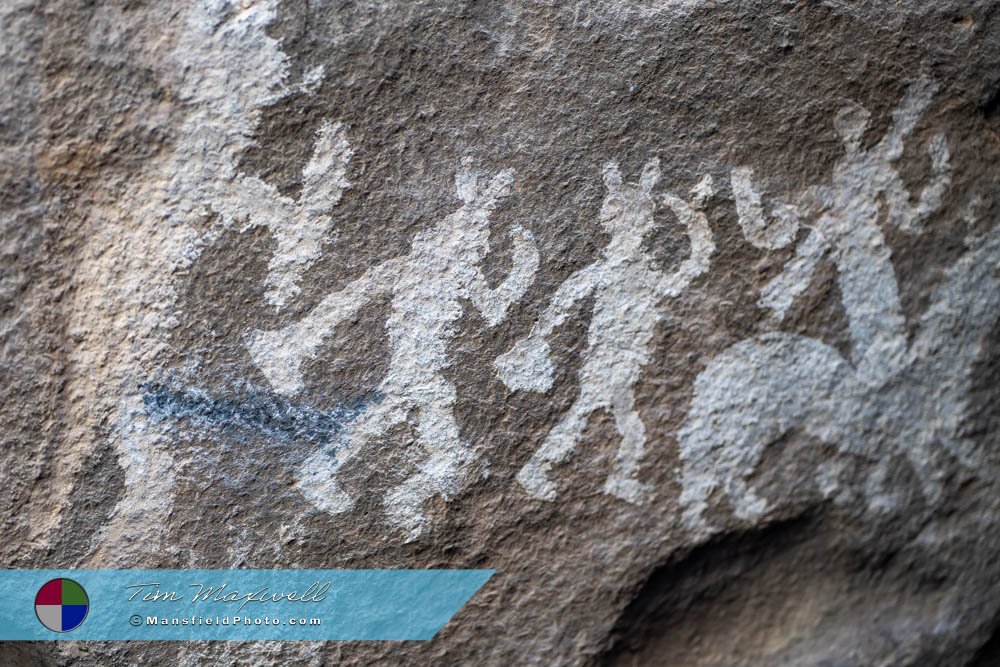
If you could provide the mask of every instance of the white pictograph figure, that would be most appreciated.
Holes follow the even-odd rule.
[[[180,54],[185,63],[187,89],[181,92],[195,109],[183,129],[175,166],[165,193],[168,215],[172,221],[185,221],[214,213],[219,219],[195,244],[198,249],[214,241],[225,228],[267,227],[277,244],[268,266],[266,302],[281,309],[298,293],[301,274],[321,256],[321,242],[328,237],[332,222],[329,212],[338,204],[349,185],[345,174],[353,152],[347,138],[347,128],[340,122],[323,122],[318,130],[310,159],[301,171],[301,192],[295,197],[284,195],[273,184],[238,169],[242,151],[253,144],[251,139],[264,107],[295,92],[311,90],[323,80],[323,66],[311,69],[295,87],[287,84],[287,59],[279,44],[264,33],[276,13],[276,3],[271,0],[245,8],[236,3],[195,3]],[[247,50],[252,48],[253,61],[247,63]]]
[[[944,136],[938,133],[927,146],[934,174],[915,205],[910,203],[910,194],[894,166],[903,153],[903,139],[910,134],[933,97],[936,87],[931,81],[922,80],[910,86],[893,115],[893,125],[877,146],[863,151],[860,145],[870,117],[866,110],[855,104],[848,105],[836,117],[833,123],[844,144],[846,154],[836,163],[829,183],[808,189],[800,199],[802,209],[817,216],[806,239],[797,248],[796,258],[763,291],[759,304],[771,310],[779,322],[796,297],[807,288],[813,271],[821,258],[829,255],[838,268],[838,282],[849,321],[852,344],[852,361],[862,377],[878,382],[898,364],[905,347],[904,322],[895,275],[879,223],[880,201],[884,199],[886,223],[908,232],[918,231],[926,218],[937,209],[951,178],[948,147]],[[749,169],[737,170],[733,174],[734,191],[744,229],[766,227],[761,222],[743,222],[745,217],[759,218],[759,206],[747,206],[747,191],[753,192]],[[795,210],[785,205],[774,212],[781,222],[769,229],[794,229]],[[790,241],[792,235],[786,232],[777,235]]]
[[[301,361],[313,354],[338,323],[353,315],[379,292],[392,296],[391,313],[386,324],[391,348],[389,369],[380,387],[382,400],[356,419],[326,451],[316,451],[303,466],[298,485],[304,495],[319,508],[334,514],[350,509],[354,502],[338,480],[339,468],[369,442],[407,419],[411,410],[417,413],[418,443],[428,455],[416,473],[388,495],[385,508],[391,520],[415,537],[425,524],[421,505],[435,493],[447,497],[457,490],[474,454],[461,437],[453,413],[457,393],[442,373],[449,364],[447,349],[455,322],[462,314],[461,299],[468,298],[491,327],[502,321],[510,305],[522,296],[537,270],[538,256],[531,233],[519,226],[513,228],[513,266],[507,278],[493,290],[487,284],[479,266],[489,253],[490,215],[498,202],[509,194],[515,172],[507,169],[483,181],[466,160],[455,179],[460,208],[414,238],[409,254],[374,267],[341,290],[328,296],[304,318],[282,330],[251,333],[247,344],[254,361],[278,392],[289,396],[302,389]]]
[[[904,230],[915,231],[938,206],[950,182],[949,152],[943,135],[936,135],[928,145],[933,175],[914,205],[894,165],[902,154],[903,144],[930,103],[935,87],[925,79],[910,86],[893,115],[893,124],[884,138],[868,151],[860,147],[869,114],[854,104],[839,113],[834,124],[845,145],[845,156],[836,163],[829,183],[808,189],[799,205],[816,220],[783,272],[765,286],[760,301],[779,321],[807,284],[817,262],[826,255],[835,263],[851,340],[850,361],[821,341],[777,332],[742,341],[718,355],[698,377],[692,407],[678,437],[684,466],[681,500],[689,526],[705,528],[703,514],[711,494],[722,490],[739,518],[757,518],[767,506],[747,484],[768,445],[797,428],[848,453],[876,459],[868,491],[871,508],[891,506],[881,484],[890,451],[873,452],[867,443],[891,440],[907,456],[922,482],[924,494],[932,501],[941,488],[935,461],[946,450],[965,464],[972,460],[953,420],[962,413],[969,368],[978,354],[982,330],[995,318],[998,295],[995,275],[997,244],[996,233],[986,240],[971,240],[972,250],[959,263],[966,266],[940,286],[912,345],[908,345],[898,287],[879,219]],[[741,222],[745,228],[767,229],[760,215],[759,196],[747,206],[747,190],[736,183],[749,180],[745,171],[733,175],[739,213],[751,212],[759,219]],[[984,289],[972,290],[967,283],[976,274]],[[780,229],[790,217],[786,216],[775,225]]]
[[[617,164],[611,162],[604,167],[604,180],[607,190],[599,219],[612,238],[598,261],[576,272],[562,284],[528,336],[494,362],[501,378],[509,388],[546,392],[552,384],[552,370],[546,338],[573,313],[574,304],[593,293],[596,299],[588,336],[588,347],[580,374],[580,395],[516,478],[529,493],[548,501],[556,497],[556,487],[549,477],[552,466],[566,459],[573,452],[592,412],[604,409],[611,411],[622,439],[613,468],[606,481],[604,491],[635,504],[642,501],[648,490],[636,479],[646,443],[645,427],[635,407],[634,387],[650,357],[650,349],[657,322],[663,317],[661,301],[679,295],[695,277],[705,272],[714,249],[711,231],[701,207],[713,191],[710,177],[705,177],[694,189],[691,205],[668,193],[659,197],[687,229],[692,251],[676,271],[667,276],[655,269],[643,247],[644,238],[653,227],[657,198],[652,191],[660,178],[659,161],[653,158],[644,167],[638,185],[624,184]]]

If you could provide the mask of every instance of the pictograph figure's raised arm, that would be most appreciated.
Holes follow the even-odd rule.
[[[741,167],[732,169],[731,176],[732,188],[741,227],[747,240],[756,247],[769,250],[780,249],[793,242],[798,231],[801,217],[819,214],[830,204],[827,188],[815,186],[809,188],[798,197],[795,205],[780,204],[773,209],[771,221],[765,219],[760,196],[753,182],[753,171],[749,168]],[[806,289],[819,261],[829,249],[828,242],[820,232],[814,230],[796,247],[796,255],[785,265],[784,269],[763,288],[758,305],[771,311],[775,320],[782,321],[796,297]]]
[[[253,331],[246,336],[246,346],[255,364],[265,375],[276,391],[282,395],[291,396],[301,390],[303,381],[300,366],[303,359],[313,355],[322,342],[338,325],[354,315],[375,296],[390,289],[401,267],[403,259],[388,261],[371,269],[341,290],[328,295],[304,318],[282,329],[271,331]]]
[[[478,266],[467,288],[467,295],[474,306],[482,315],[489,326],[494,326],[503,320],[509,307],[521,298],[533,279],[539,265],[539,255],[532,233],[519,225],[510,230],[514,244],[512,256],[512,267],[510,273],[501,284],[494,289],[489,287]]]
[[[340,201],[349,184],[346,178],[347,167],[352,154],[344,125],[340,123],[325,123],[319,130],[311,158],[302,171],[303,187],[297,200],[280,193],[275,186],[255,176],[240,174],[232,186],[214,194],[210,202],[228,225],[240,223],[246,227],[263,226],[270,230],[276,242],[275,251],[268,265],[266,302],[280,308],[300,291],[299,284],[302,274],[321,254],[321,244],[333,223],[329,213]]]
[[[804,292],[809,285],[819,261],[829,249],[829,244],[822,234],[814,230],[797,246],[795,257],[788,261],[781,272],[766,284],[757,303],[760,307],[770,310],[777,321],[781,322],[797,296]]]
[[[773,250],[785,247],[793,241],[799,226],[799,213],[795,207],[781,202],[773,208],[770,219],[765,215],[760,194],[753,182],[753,170],[748,167],[736,167],[731,170],[731,185],[737,211],[739,224],[747,241],[759,249]]]
[[[927,150],[930,157],[933,175],[922,191],[917,202],[912,205],[909,191],[893,165],[903,154],[905,138],[910,135],[929,106],[939,86],[925,76],[909,86],[903,98],[892,113],[893,121],[885,136],[873,150],[881,165],[881,178],[879,184],[888,206],[887,219],[888,223],[904,231],[917,231],[928,216],[939,208],[942,196],[951,183],[950,153],[944,134],[936,134],[929,143]]]
[[[878,155],[885,161],[893,162],[899,159],[902,155],[904,147],[903,141],[914,129],[918,121],[929,106],[938,88],[937,83],[926,77],[922,77],[909,86],[900,102],[892,113],[893,122],[886,134],[875,149]]]
[[[940,207],[942,197],[951,183],[952,170],[950,164],[950,154],[947,141],[943,134],[938,134],[933,137],[928,146],[928,153],[931,157],[932,177],[924,187],[917,202],[913,205],[910,200],[910,194],[902,180],[894,169],[887,169],[884,194],[888,207],[887,219],[890,224],[904,231],[918,231],[926,219]]]
[[[268,290],[266,297],[271,304],[279,307],[299,291],[298,283],[302,274],[321,254],[321,243],[332,225],[329,212],[341,199],[349,184],[346,178],[347,166],[353,152],[348,142],[345,125],[327,123],[320,128],[311,158],[302,171],[303,184],[294,217],[274,219],[269,223],[278,245],[277,251],[268,266]]]
[[[529,336],[536,338],[548,338],[556,327],[561,326],[574,311],[577,302],[588,297],[596,287],[601,268],[600,263],[594,263],[574,272],[558,289],[550,301],[549,305],[533,326]]]
[[[515,173],[513,169],[505,169],[499,172],[491,178],[488,184],[482,186],[479,182],[479,175],[473,168],[472,158],[466,157],[461,160],[461,168],[455,175],[455,186],[457,195],[464,205],[456,214],[479,216],[485,220],[489,213],[495,208],[498,201],[508,196],[513,182]]]
[[[473,261],[463,262],[460,267],[460,289],[482,315],[490,326],[495,326],[504,318],[509,307],[522,296],[534,277],[539,261],[539,256],[530,232],[518,225],[511,232],[514,244],[512,256],[512,268],[506,279],[494,289],[490,288],[483,276],[480,263],[482,256]],[[449,217],[451,228],[468,230],[466,239],[458,239],[458,243],[479,243],[484,255],[489,252],[489,218],[498,201],[507,197],[510,193],[514,177],[513,169],[506,169],[495,174],[485,184],[481,182],[480,175],[473,167],[471,157],[462,159],[462,166],[455,176],[456,194],[464,205]],[[458,252],[466,252],[459,247]]]
[[[545,392],[551,387],[553,380],[553,371],[548,344],[545,339],[568,318],[577,302],[587,297],[594,291],[603,268],[603,263],[595,263],[577,271],[560,286],[546,309],[533,326],[529,335],[520,340],[506,353],[495,359],[494,364],[500,378],[509,389]]]
[[[660,278],[658,285],[659,292],[664,296],[676,297],[688,286],[693,279],[707,271],[710,265],[710,258],[715,249],[712,233],[705,214],[702,209],[705,202],[714,192],[711,176],[705,176],[692,191],[694,197],[691,204],[669,193],[662,195],[663,200],[674,212],[680,222],[687,230],[691,249],[689,257],[685,259],[674,273]]]

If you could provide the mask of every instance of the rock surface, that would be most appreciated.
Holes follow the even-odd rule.
[[[994,2],[733,2],[707,0],[588,2],[107,2],[8,0],[0,6],[0,404],[3,567],[489,567],[498,573],[434,640],[426,643],[49,643],[0,646],[0,663],[25,665],[256,664],[971,666],[1000,665],[1000,169],[1000,7]]]

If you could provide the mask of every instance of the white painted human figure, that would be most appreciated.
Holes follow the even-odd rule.
[[[341,290],[329,295],[301,320],[279,331],[254,331],[246,341],[253,360],[277,391],[288,396],[299,392],[303,384],[300,364],[314,353],[335,327],[380,293],[391,295],[391,313],[386,324],[391,349],[388,371],[380,386],[381,401],[359,416],[329,447],[310,456],[300,471],[298,487],[315,506],[332,514],[348,511],[354,501],[338,480],[341,466],[360,452],[363,446],[409,418],[410,411],[417,410],[418,443],[428,455],[418,466],[420,470],[387,495],[385,502],[388,518],[415,538],[427,523],[421,505],[435,493],[447,497],[457,491],[475,455],[462,439],[453,412],[457,393],[443,373],[450,363],[447,347],[454,334],[454,323],[462,314],[461,299],[468,298],[490,327],[502,321],[510,305],[523,295],[538,268],[538,256],[531,233],[519,225],[512,230],[514,244],[512,271],[502,283],[491,290],[479,267],[489,252],[490,215],[499,201],[509,195],[514,176],[513,170],[505,170],[484,181],[465,159],[455,182],[460,208],[414,238],[409,255],[376,266]]]
[[[713,191],[710,177],[705,177],[694,189],[690,205],[672,194],[654,195],[653,189],[660,179],[659,160],[653,159],[646,163],[637,185],[624,183],[617,164],[610,162],[604,168],[604,181],[607,191],[600,214],[600,221],[611,237],[600,260],[574,273],[562,284],[528,335],[494,362],[501,378],[509,388],[545,392],[552,385],[552,369],[546,338],[572,314],[576,303],[593,293],[595,302],[583,365],[579,373],[580,389],[577,399],[516,477],[529,494],[551,501],[558,494],[550,475],[553,465],[565,460],[575,449],[591,414],[598,410],[610,410],[622,440],[603,491],[633,503],[642,502],[649,490],[637,479],[646,441],[645,427],[635,407],[634,387],[650,357],[652,339],[658,321],[663,317],[662,300],[678,296],[694,278],[706,271],[715,246],[702,206]],[[654,228],[654,214],[658,199],[666,204],[686,228],[691,246],[690,254],[673,273],[665,274],[653,267],[651,257],[642,249],[645,236]]]
[[[818,262],[828,254],[838,268],[838,282],[850,327],[853,363],[862,377],[878,381],[893,371],[905,349],[905,325],[890,253],[879,224],[880,200],[885,200],[887,223],[906,232],[917,232],[927,217],[937,209],[950,180],[949,152],[944,135],[937,134],[927,146],[934,174],[915,205],[910,203],[910,194],[894,166],[903,153],[903,139],[908,136],[931,101],[936,86],[926,79],[911,85],[893,115],[893,126],[875,147],[862,151],[861,143],[870,118],[866,109],[852,103],[839,112],[833,123],[844,144],[846,154],[835,164],[829,184],[809,188],[800,199],[804,209],[819,214],[806,239],[798,246],[796,258],[763,291],[760,301],[780,322],[796,297],[805,289]],[[739,209],[742,188],[734,188]],[[790,218],[787,211],[776,217]]]
[[[720,488],[731,501],[735,516],[754,519],[766,510],[766,503],[747,485],[767,446],[792,429],[801,429],[850,453],[872,455],[866,444],[878,433],[905,433],[904,450],[923,481],[925,494],[932,498],[939,488],[932,467],[934,443],[954,440],[932,422],[945,404],[955,405],[960,396],[939,397],[929,387],[914,391],[912,374],[924,361],[934,336],[959,335],[942,333],[951,324],[932,317],[951,306],[942,303],[932,306],[924,320],[918,343],[908,347],[903,313],[892,261],[879,222],[883,200],[886,223],[912,233],[937,209],[952,176],[945,136],[937,134],[928,145],[933,175],[914,205],[894,165],[902,155],[904,138],[911,133],[933,97],[935,86],[926,79],[911,85],[893,114],[893,124],[882,140],[868,151],[860,148],[869,113],[855,104],[838,113],[834,124],[845,145],[845,156],[836,163],[829,183],[807,190],[797,204],[816,220],[783,272],[764,287],[759,303],[780,323],[793,301],[807,286],[817,263],[827,255],[835,263],[851,340],[851,357],[848,363],[832,347],[813,339],[776,332],[742,341],[717,356],[695,382],[695,397],[678,439],[684,466],[681,500],[689,526],[704,527],[703,513],[710,495]],[[746,238],[760,247],[777,247],[790,240],[800,213],[785,206],[772,222],[763,220],[759,197],[753,189],[749,169],[733,170],[733,188]],[[970,363],[970,344],[940,362],[944,365],[924,380],[930,384],[935,374],[958,373]],[[872,477],[872,505],[880,503],[879,472],[879,465]],[[942,298],[967,300],[944,285]],[[938,397],[927,404],[914,393]],[[977,252],[995,251],[995,244],[985,244]],[[945,445],[958,452],[959,445]]]

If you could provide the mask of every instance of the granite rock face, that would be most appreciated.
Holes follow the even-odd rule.
[[[1000,12],[996,2],[740,2],[684,0],[597,2],[49,2],[8,0],[0,5],[0,392],[3,567],[335,568],[484,567],[498,573],[432,642],[423,643],[61,643],[0,646],[0,663],[25,665],[256,664],[975,666],[1000,665]]]

